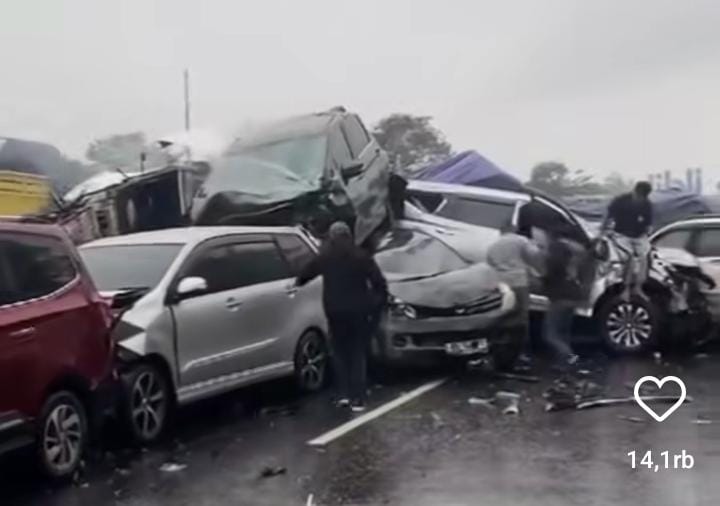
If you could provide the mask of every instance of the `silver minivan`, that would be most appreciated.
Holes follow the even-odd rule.
[[[321,282],[317,280],[301,288],[295,287],[293,281],[299,270],[314,254],[310,245],[312,240],[299,229],[288,227],[201,227],[163,230],[101,239],[82,246],[80,252],[102,294],[111,298],[118,319],[113,333],[117,344],[119,366],[124,386],[120,411],[134,439],[145,444],[161,436],[172,408],[258,382],[293,374],[303,391],[316,391],[325,384],[327,365],[327,327],[321,303]]]

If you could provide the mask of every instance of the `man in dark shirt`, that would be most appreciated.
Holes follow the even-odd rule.
[[[327,241],[319,255],[309,263],[295,281],[300,287],[319,275],[323,277],[323,304],[331,335],[340,393],[340,405],[352,404],[353,411],[363,411],[365,407],[367,355],[373,324],[372,317],[378,306],[388,299],[387,283],[372,256],[354,244],[350,229],[344,222],[335,222],[330,227]]]
[[[601,229],[606,232],[611,222],[617,235],[617,243],[626,255],[626,267],[625,280],[628,288],[627,297],[631,284],[638,293],[647,277],[648,263],[648,257],[650,249],[648,234],[652,225],[653,211],[649,196],[652,190],[651,184],[645,181],[639,181],[633,191],[616,197],[609,205],[607,214]],[[637,269],[632,269],[630,263],[633,258],[636,263]]]

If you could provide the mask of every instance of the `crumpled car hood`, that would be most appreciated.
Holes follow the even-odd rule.
[[[465,268],[427,277],[417,278],[387,275],[390,293],[408,304],[431,307],[448,308],[468,303],[488,295],[497,288],[500,282],[497,272],[486,264],[479,263]]]

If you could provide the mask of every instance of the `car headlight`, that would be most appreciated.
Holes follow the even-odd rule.
[[[402,317],[410,319],[414,319],[417,318],[417,312],[411,305],[406,303],[397,297],[393,297],[390,302],[390,311],[391,315],[398,317]]]
[[[504,282],[500,282],[497,287],[502,295],[502,306],[501,306],[503,310],[509,310],[515,308],[517,303],[516,297],[514,292],[510,286]]]

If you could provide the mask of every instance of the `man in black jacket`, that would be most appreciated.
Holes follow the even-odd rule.
[[[564,369],[575,364],[578,359],[571,346],[571,332],[575,309],[583,299],[587,287],[583,286],[580,273],[580,266],[584,252],[582,246],[565,236],[562,229],[550,232],[544,276],[544,288],[550,304],[544,319],[543,339],[555,356],[557,365]]]
[[[341,397],[339,405],[352,404],[353,411],[359,412],[365,410],[367,357],[372,328],[371,316],[377,309],[379,302],[387,300],[388,294],[386,281],[372,256],[355,245],[350,229],[344,222],[335,222],[330,227],[327,241],[319,255],[309,263],[297,279],[297,284],[301,286],[318,276],[323,276],[323,304],[328,322],[334,350],[335,364]]]

